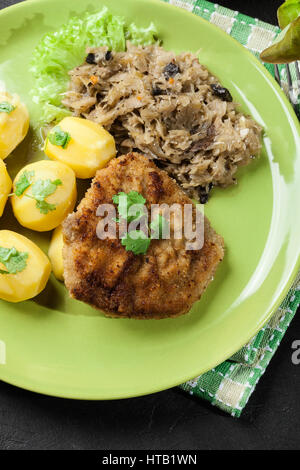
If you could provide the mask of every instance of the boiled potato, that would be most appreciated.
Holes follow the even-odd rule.
[[[0,298],[12,302],[20,302],[32,298],[41,292],[45,287],[51,272],[51,265],[48,258],[40,249],[40,248],[27,238],[15,232],[7,230],[0,230]],[[3,271],[8,273],[4,275]]]
[[[77,195],[75,174],[72,169],[62,163],[43,160],[25,166],[17,175],[13,183],[13,190],[14,194],[11,198],[12,207],[15,216],[21,225],[36,231],[46,231],[51,230],[61,224],[67,214],[73,210],[76,200]]]
[[[61,281],[64,279],[63,274],[64,270],[63,265],[63,258],[62,254],[63,246],[63,238],[62,227],[61,225],[55,229],[53,233],[48,252],[48,255],[50,259],[52,267],[52,270],[56,278]]]
[[[29,115],[26,106],[21,102],[17,94],[11,95],[6,92],[0,92],[0,158],[5,159],[17,146],[25,137],[29,128]]]
[[[4,162],[0,158],[0,217],[2,216],[8,196],[11,190],[12,186],[12,182],[10,177],[8,173]]]
[[[66,164],[72,168],[78,178],[90,178],[94,176],[97,170],[104,167],[108,162],[112,158],[116,155],[116,150],[114,138],[101,126],[91,121],[82,118],[72,117],[66,117],[61,121],[59,125],[50,131],[47,137],[45,145],[45,153],[50,159],[59,161]]]

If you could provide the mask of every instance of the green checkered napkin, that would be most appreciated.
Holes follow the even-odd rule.
[[[239,417],[260,378],[263,374],[276,351],[289,325],[295,314],[300,301],[300,274],[293,285],[284,301],[271,319],[248,344],[230,358],[210,371],[183,384],[181,388],[193,395],[206,399],[218,407],[234,416]],[[220,27],[246,47],[258,58],[260,52],[271,44],[281,30],[277,27],[209,2],[202,0],[161,0],[169,3],[181,7],[198,15]],[[279,66],[282,82],[288,90],[285,66]],[[291,65],[292,78],[296,88],[296,69]],[[270,64],[264,64],[270,73],[274,76],[274,66]],[[300,112],[300,101],[298,104]]]

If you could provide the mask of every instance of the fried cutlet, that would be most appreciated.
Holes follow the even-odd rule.
[[[131,251],[126,251],[119,238],[101,240],[97,236],[96,230],[99,218],[96,214],[99,204],[112,204],[112,197],[119,192],[137,191],[145,198],[148,211],[151,204],[192,204],[192,202],[166,172],[159,169],[148,158],[136,153],[131,153],[113,160],[107,167],[98,171],[92,182],[91,186],[75,212],[69,215],[63,223],[64,245],[63,251],[65,284],[73,298],[83,301],[100,310],[107,316],[123,318],[150,319],[159,319],[178,316],[187,313],[195,301],[197,301],[213,277],[217,267],[224,254],[222,237],[215,233],[206,218],[204,224],[204,239],[203,248],[196,250],[186,250],[186,238],[175,239],[171,232],[171,239],[152,240],[147,252],[141,255],[136,255]]]

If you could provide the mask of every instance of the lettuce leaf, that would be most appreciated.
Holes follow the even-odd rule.
[[[149,45],[156,41],[154,39],[157,35],[157,31],[155,26],[152,22],[148,27],[149,28],[140,28],[138,27],[133,23],[128,26],[128,28],[126,34],[126,40],[130,40],[133,44],[138,45]]]
[[[140,28],[133,24],[126,26],[123,18],[111,14],[106,7],[99,12],[91,14],[87,12],[82,18],[72,17],[69,22],[53,33],[48,33],[40,40],[33,53],[30,69],[34,77],[34,84],[31,94],[33,101],[42,107],[41,123],[45,124],[58,121],[70,112],[63,107],[61,101],[69,83],[68,71],[81,64],[84,60],[87,47],[95,47],[106,46],[111,50],[124,51],[126,47],[126,39],[137,45],[147,45],[155,42],[157,33],[155,26],[151,23],[147,28]]]

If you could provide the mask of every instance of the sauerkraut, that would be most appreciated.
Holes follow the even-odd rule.
[[[103,125],[114,136],[119,154],[125,154],[131,151],[143,152],[159,166],[167,171],[191,197],[206,202],[210,189],[214,186],[228,186],[235,182],[235,174],[238,167],[249,164],[254,156],[259,154],[261,147],[261,127],[250,117],[239,111],[228,90],[220,85],[219,80],[200,64],[196,55],[187,52],[177,55],[156,45],[141,47],[127,43],[127,50],[123,52],[110,51],[105,47],[88,49],[85,63],[70,71],[70,82],[68,90],[63,99],[63,104],[71,110],[75,116],[82,116]]]

